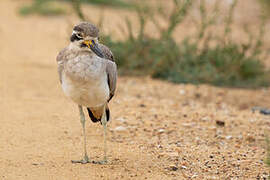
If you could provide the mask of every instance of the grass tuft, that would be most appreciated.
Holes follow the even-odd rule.
[[[40,14],[39,15],[47,16],[52,15],[56,15],[65,14],[65,9],[64,9],[58,5],[52,0],[34,0],[32,4],[30,5],[21,7],[19,12],[20,12],[21,15]]]
[[[134,5],[135,4],[129,1],[121,0],[80,0],[83,2],[81,3],[86,3],[98,5],[107,6],[117,8],[133,8]],[[67,0],[69,1],[71,0]]]
[[[81,5],[81,3],[86,3],[104,6],[107,6],[117,8],[134,8],[135,4],[129,1],[119,0],[33,0],[32,4],[25,6],[21,7],[19,11],[21,15],[40,14],[38,15],[48,16],[64,14],[66,13],[65,9],[58,5],[58,3],[60,3],[64,1],[71,2],[74,8],[80,8],[76,5]],[[82,13],[80,17],[83,17],[82,19],[84,19],[84,17]]]
[[[264,12],[264,14],[269,16],[270,14],[270,1],[268,0],[258,0],[262,7],[264,11],[263,14]]]

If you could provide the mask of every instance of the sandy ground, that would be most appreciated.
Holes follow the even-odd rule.
[[[58,51],[68,44],[68,34],[71,30],[68,22],[72,21],[76,18],[63,16],[49,18],[34,16],[25,18],[17,15],[16,11],[23,2],[12,0],[0,0],[0,63],[0,115],[0,179],[8,180],[19,179],[115,179],[263,179],[269,175],[269,171],[263,162],[265,155],[265,134],[270,132],[270,117],[251,112],[253,106],[270,107],[269,89],[251,90],[220,88],[204,85],[177,85],[148,78],[139,78],[123,77],[119,78],[117,93],[110,106],[112,114],[112,120],[109,124],[108,142],[109,150],[109,165],[86,164],[88,165],[72,164],[70,159],[79,159],[82,155],[82,132],[76,105],[67,99],[62,92],[58,79],[55,58]],[[98,124],[94,124],[87,120],[87,146],[90,156],[93,160],[101,159],[103,155],[103,144],[102,127]],[[118,22],[117,18],[104,27],[105,31],[111,28],[113,22]],[[98,13],[95,7],[88,7],[91,12]],[[105,11],[115,17],[114,11]]]

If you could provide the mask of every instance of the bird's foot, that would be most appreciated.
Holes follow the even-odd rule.
[[[82,160],[71,160],[72,163],[77,163],[84,164],[91,163],[91,161],[89,161],[89,159],[87,155],[86,154]]]
[[[104,158],[104,160],[98,161],[91,161],[95,164],[98,164],[103,165],[108,164],[107,158]]]

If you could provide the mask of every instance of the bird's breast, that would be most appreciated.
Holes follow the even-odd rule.
[[[108,101],[109,95],[109,89],[107,81],[107,75],[104,67],[101,62],[97,61],[89,61],[82,59],[78,58],[74,60],[67,62],[65,69],[62,75],[62,88],[66,96],[70,98],[78,104],[89,107],[97,107],[102,105]]]

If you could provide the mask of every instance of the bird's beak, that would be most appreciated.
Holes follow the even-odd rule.
[[[95,42],[94,40],[85,40],[84,43],[87,47],[91,49],[96,55],[102,58],[104,57],[104,56],[101,50]]]

